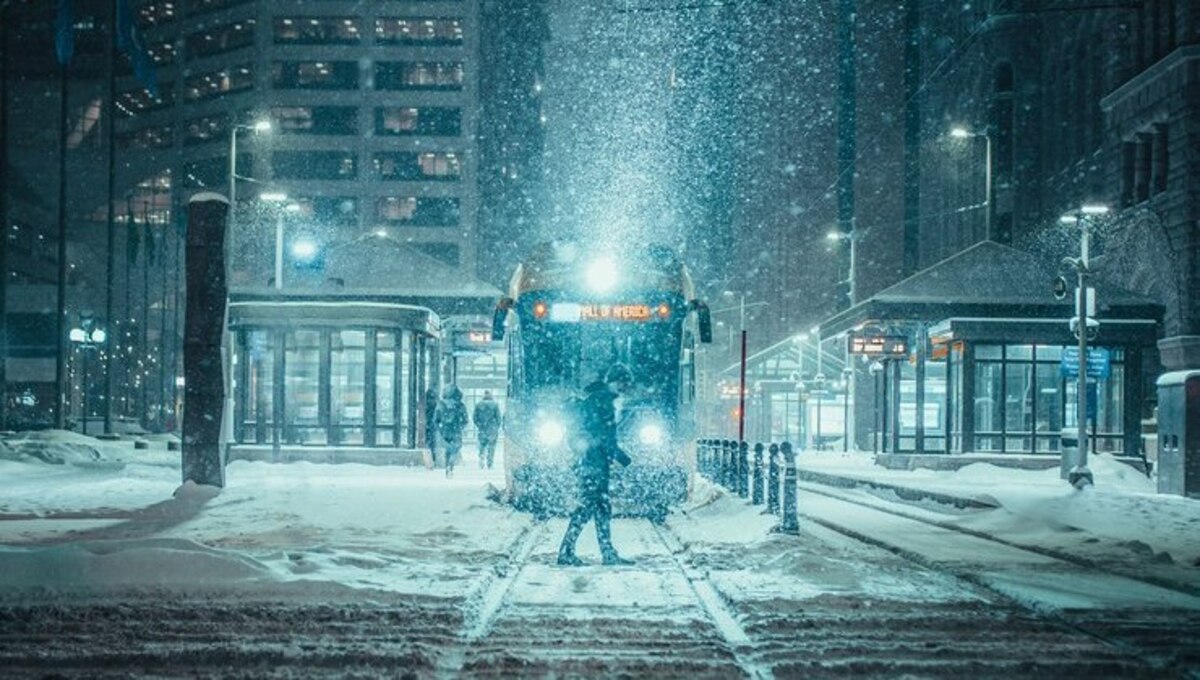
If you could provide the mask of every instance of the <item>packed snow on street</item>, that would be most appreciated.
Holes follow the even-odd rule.
[[[1069,673],[1146,676],[1194,672],[1200,659],[1194,634],[1200,621],[1200,503],[1153,494],[1153,483],[1138,471],[1100,456],[1095,459],[1096,486],[1078,492],[1059,480],[1057,471],[1015,471],[978,463],[952,472],[882,470],[864,453],[805,454],[801,470],[873,484],[799,484],[800,534],[772,533],[779,517],[698,476],[690,500],[659,526],[639,518],[614,521],[614,541],[633,566],[603,567],[590,529],[579,542],[583,568],[558,567],[554,560],[565,519],[538,519],[503,504],[504,472],[479,469],[470,456],[451,479],[438,469],[346,464],[231,462],[224,490],[179,482],[178,454],[157,441],[148,451],[64,433],[7,439],[0,462],[0,662],[18,675],[159,673],[277,675],[411,673],[436,676],[466,672],[563,675],[629,673],[673,676],[903,674],[939,676]],[[963,508],[928,500],[902,501],[882,484],[929,490],[978,501]]]

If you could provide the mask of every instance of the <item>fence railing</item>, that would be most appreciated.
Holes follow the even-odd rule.
[[[697,469],[702,476],[754,505],[766,505],[766,512],[781,517],[775,531],[796,535],[799,529],[798,514],[796,453],[789,442],[753,445],[753,458],[749,457],[751,448],[748,442],[718,439],[700,439],[697,445]]]

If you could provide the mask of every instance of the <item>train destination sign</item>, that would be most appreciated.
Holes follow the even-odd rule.
[[[618,304],[599,304],[555,303],[550,310],[550,320],[560,322],[629,322],[642,323],[665,319],[670,316],[670,306],[666,304],[655,305],[640,303]]]
[[[908,356],[908,345],[906,336],[888,335],[861,335],[853,334],[848,337],[848,350],[850,354],[887,358],[903,358]]]

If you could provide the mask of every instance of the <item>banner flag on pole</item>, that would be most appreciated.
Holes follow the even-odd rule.
[[[74,31],[73,0],[59,0],[55,24],[55,52],[59,63],[65,67],[71,60],[74,53]]]
[[[151,96],[157,98],[157,74],[156,67],[145,46],[138,28],[135,22],[129,0],[116,0],[116,42],[118,49],[128,55],[136,78],[147,90]]]

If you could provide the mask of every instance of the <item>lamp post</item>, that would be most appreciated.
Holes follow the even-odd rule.
[[[82,354],[81,410],[82,433],[87,434],[88,430],[87,423],[89,415],[89,401],[88,397],[89,387],[89,370],[88,351],[103,345],[107,339],[107,334],[103,329],[95,327],[92,320],[84,319],[79,327],[72,328],[69,332],[69,341],[81,347]]]
[[[288,194],[281,192],[262,192],[259,197],[263,202],[275,204],[285,204],[282,209],[278,210],[276,215],[275,232],[274,275],[274,288],[278,290],[282,289],[284,252],[284,212],[297,212],[300,208],[299,204],[293,203],[288,203]]]
[[[949,132],[952,137],[960,139],[983,138],[985,142],[986,153],[985,162],[985,237],[990,240],[994,238],[992,221],[993,205],[993,141],[991,135],[986,131],[974,131],[960,126],[954,128]]]
[[[806,390],[804,368],[804,348],[809,338],[808,333],[801,333],[794,337],[798,354],[798,369],[795,382],[796,382],[798,413],[797,448],[805,449],[805,443],[807,423]]]
[[[1078,455],[1076,463],[1068,472],[1068,483],[1078,488],[1094,484],[1093,475],[1088,468],[1087,408],[1088,400],[1087,390],[1088,332],[1098,326],[1098,322],[1088,316],[1090,309],[1095,303],[1094,297],[1090,301],[1086,278],[1093,272],[1090,259],[1090,242],[1093,219],[1110,212],[1106,205],[1084,205],[1079,208],[1062,216],[1059,221],[1064,224],[1078,226],[1080,233],[1080,253],[1078,258],[1064,257],[1064,262],[1075,270],[1077,275],[1076,308],[1070,326],[1078,341],[1077,425]],[[1066,455],[1066,446],[1062,454]]]
[[[251,131],[257,133],[266,133],[271,131],[272,126],[269,120],[260,120],[251,125],[233,124],[230,130],[228,194],[230,208],[229,219],[229,229],[231,233],[236,212],[236,183],[239,178],[237,174],[237,141],[238,133],[242,131]]]
[[[812,443],[815,450],[820,448],[822,417],[822,400],[826,379],[822,367],[822,352],[819,326],[815,325],[808,331],[813,340],[813,344],[816,354],[816,371],[813,378],[813,392],[816,397],[816,405],[817,409],[814,432]]]

